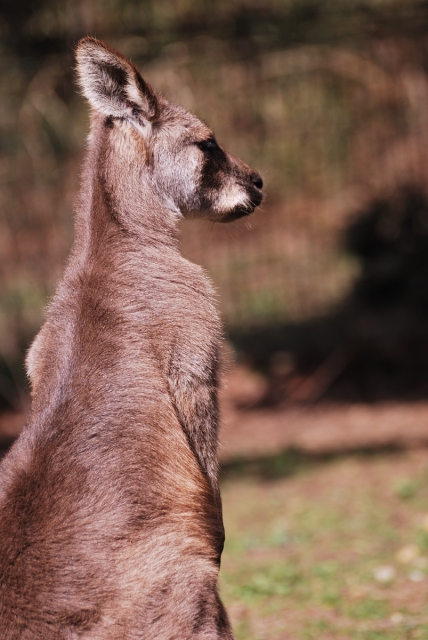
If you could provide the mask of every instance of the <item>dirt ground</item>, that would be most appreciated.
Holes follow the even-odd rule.
[[[244,367],[237,366],[230,369],[225,376],[221,396],[222,418],[221,443],[221,456],[224,461],[239,456],[246,457],[273,453],[291,448],[314,453],[348,451],[359,449],[418,448],[428,446],[428,401],[422,401],[405,403],[392,401],[367,404],[362,402],[353,404],[322,402],[311,405],[294,405],[272,408],[246,408],[263,395],[264,382],[261,377]]]

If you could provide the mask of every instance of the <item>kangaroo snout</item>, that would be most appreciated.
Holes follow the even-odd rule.
[[[254,205],[252,210],[254,211],[255,208],[260,205],[263,199],[263,194],[262,190],[263,186],[263,181],[259,173],[253,171],[250,176],[251,187],[250,194],[250,199],[251,205]]]
[[[223,173],[219,193],[216,204],[221,214],[212,219],[224,223],[230,222],[251,214],[261,203],[263,199],[263,181],[259,173],[231,154],[227,154],[228,159],[227,170]]]
[[[257,189],[261,190],[263,187],[263,181],[261,177],[258,173],[253,173],[251,176],[251,180]]]

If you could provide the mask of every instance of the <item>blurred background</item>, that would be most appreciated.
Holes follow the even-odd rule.
[[[224,226],[199,221],[183,222],[179,235],[184,255],[207,269],[216,285],[225,328],[222,450],[226,524],[229,534],[224,560],[223,589],[238,638],[294,639],[299,638],[428,638],[428,503],[428,75],[428,2],[413,0],[216,0],[0,0],[0,443],[5,450],[21,429],[29,401],[22,361],[43,319],[43,310],[63,270],[73,233],[72,215],[88,123],[88,108],[75,90],[73,50],[80,36],[95,35],[129,56],[155,88],[206,120],[227,149],[261,171],[267,200],[251,218]]]

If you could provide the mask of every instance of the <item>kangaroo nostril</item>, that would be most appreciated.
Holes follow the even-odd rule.
[[[254,185],[259,189],[262,189],[263,185],[263,181],[259,174],[255,173],[251,175],[251,180]]]

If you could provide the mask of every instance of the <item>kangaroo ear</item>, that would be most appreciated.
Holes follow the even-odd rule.
[[[142,78],[135,66],[122,55],[100,41],[89,37],[81,39],[76,50],[78,81],[84,95],[94,109],[108,116],[119,117],[139,117],[152,121],[156,118],[158,111],[158,102],[155,92]]]

